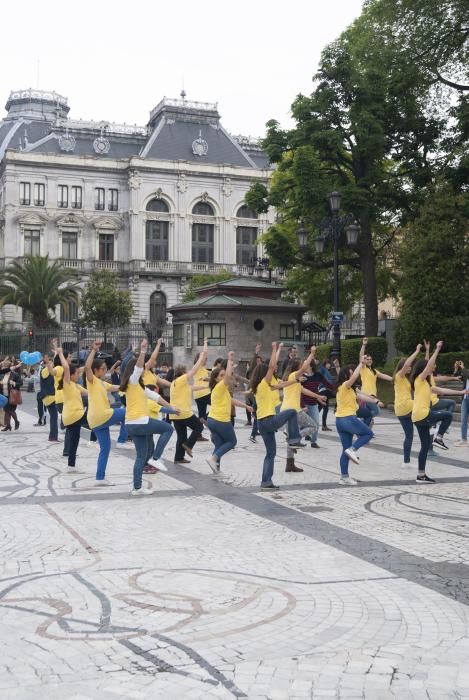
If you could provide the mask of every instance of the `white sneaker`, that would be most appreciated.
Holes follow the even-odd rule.
[[[147,460],[147,464],[154,467],[159,471],[164,472],[168,472],[167,468],[161,460],[153,459],[154,458]]]
[[[455,446],[460,447],[467,447],[469,446],[469,442],[466,440],[460,440],[455,443]]]
[[[153,493],[152,489],[144,487],[139,488],[141,489],[133,489],[130,493],[130,495],[135,496],[139,496],[150,495]]]
[[[358,485],[359,482],[348,475],[346,476],[341,476],[339,480],[339,484],[341,485],[350,486]]]
[[[115,484],[106,479],[101,479],[103,480],[95,480],[93,486],[98,487],[105,487],[114,486]]]
[[[345,450],[345,453],[354,463],[359,464],[360,462],[359,456],[357,454],[354,448],[350,447]]]
[[[416,465],[415,466],[412,462],[406,463],[407,462],[402,462],[401,464],[401,468],[404,469],[410,469],[415,467]]]
[[[133,450],[133,444],[127,442],[123,443],[116,442],[116,448],[129,450]]]
[[[219,474],[219,466],[217,461],[215,457],[213,456],[212,456],[208,458],[207,457],[206,461],[213,473],[218,474]]]
[[[96,441],[90,441],[92,440],[83,443],[89,448],[98,448],[99,450],[99,443]]]
[[[66,472],[64,473],[71,474],[80,474],[85,473],[82,471],[75,467],[67,467]]]

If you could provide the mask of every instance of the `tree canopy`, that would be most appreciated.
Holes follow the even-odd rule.
[[[359,18],[323,51],[311,96],[298,95],[292,105],[293,129],[284,130],[275,119],[268,122],[264,146],[277,169],[268,189],[258,184],[252,187],[246,199],[249,206],[262,212],[272,205],[278,210],[278,221],[264,236],[267,251],[274,263],[292,270],[288,284],[316,312],[324,313],[324,295],[317,295],[318,289],[330,287],[331,253],[315,254],[313,248],[315,233],[327,211],[327,194],[334,190],[342,192],[343,211],[352,213],[360,224],[361,231],[357,244],[350,248],[343,246],[341,252],[344,309],[358,297],[364,298],[367,335],[377,335],[377,300],[389,293],[393,283],[391,262],[395,257],[395,236],[416,217],[431,184],[443,168],[454,169],[454,177],[461,179],[461,168],[464,163],[464,139],[467,135],[467,106],[463,98],[448,100],[444,90],[435,87],[443,84],[441,76],[451,74],[457,64],[462,71],[464,52],[462,2],[442,2],[368,0]],[[438,49],[438,26],[442,26],[443,14],[446,28],[462,25],[453,45],[458,55]],[[310,233],[310,245],[305,255],[299,253],[295,232],[303,219]],[[419,37],[435,49],[419,56],[415,53]]]
[[[78,281],[76,275],[73,271],[63,267],[59,260],[50,264],[48,256],[30,256],[21,262],[15,261],[4,270],[0,279],[0,305],[12,304],[21,308],[31,314],[33,325],[37,327],[48,327],[55,323],[55,308],[61,304],[66,306],[70,303],[77,303],[79,298],[78,291]]]
[[[83,291],[81,299],[81,311],[80,320],[83,325],[101,328],[110,328],[114,326],[126,326],[130,321],[133,311],[133,307],[129,291],[119,289],[117,276],[110,270],[100,270],[92,273]]]

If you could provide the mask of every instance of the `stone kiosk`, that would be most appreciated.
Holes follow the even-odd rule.
[[[191,365],[195,355],[201,350],[205,336],[209,341],[209,366],[217,356],[226,357],[228,351],[235,350],[238,362],[250,362],[256,343],[262,342],[264,355],[269,354],[270,343],[274,340],[280,340],[288,344],[297,343],[302,316],[306,310],[305,306],[283,301],[281,297],[284,290],[283,286],[254,279],[241,277],[208,285],[196,290],[197,300],[175,305],[168,309],[173,318],[173,351],[174,365],[181,364]]]

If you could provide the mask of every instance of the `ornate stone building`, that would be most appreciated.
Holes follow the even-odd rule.
[[[229,135],[221,124],[216,104],[163,98],[151,112],[148,124],[144,127],[69,119],[67,99],[57,94],[34,90],[11,92],[6,105],[7,115],[0,123],[0,266],[30,254],[48,254],[52,260],[59,259],[79,273],[84,284],[93,269],[111,269],[119,275],[122,287],[131,289],[135,312],[134,321],[148,323],[156,331],[165,324],[167,307],[180,303],[187,279],[193,274],[226,270],[235,276],[246,274],[248,261],[263,254],[255,239],[272,221],[272,215],[257,217],[244,203],[245,194],[253,182],[267,183],[271,173],[266,156],[254,141]],[[20,308],[6,307],[1,311],[3,323],[14,324],[22,321]],[[77,316],[77,309],[57,309],[57,318],[68,322]]]

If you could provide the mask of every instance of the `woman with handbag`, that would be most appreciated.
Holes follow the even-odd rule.
[[[20,423],[16,414],[16,407],[22,403],[22,398],[20,389],[22,381],[20,375],[11,369],[11,360],[7,358],[0,363],[0,393],[8,400],[3,409],[4,411],[4,425],[1,432],[11,431],[11,419],[13,419],[15,426],[15,430],[19,429]]]

